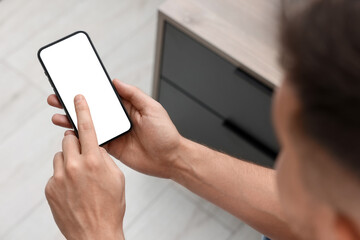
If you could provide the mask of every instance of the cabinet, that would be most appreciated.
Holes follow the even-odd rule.
[[[256,74],[247,70],[244,66],[231,62],[225,57],[220,55],[197,39],[184,31],[182,27],[169,21],[164,20],[159,26],[158,43],[158,57],[155,72],[154,96],[165,108],[181,134],[188,138],[239,158],[245,159],[265,166],[272,167],[279,149],[271,122],[271,103],[273,92],[273,86],[257,78]]]

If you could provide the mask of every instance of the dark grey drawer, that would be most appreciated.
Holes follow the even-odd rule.
[[[223,120],[200,105],[178,90],[169,82],[165,80],[160,80],[160,93],[159,100],[160,102],[168,112],[171,118],[179,131],[183,136],[213,148],[227,153],[233,156],[251,161],[269,167],[273,166],[274,160],[260,150],[250,144],[247,140],[236,134],[223,125]]]
[[[230,120],[233,125],[252,136],[274,152],[278,152],[278,147],[271,123],[271,100],[272,90],[256,80],[183,33],[178,30],[170,24],[166,24],[162,68],[161,72],[162,77],[172,82],[218,114],[221,118]]]

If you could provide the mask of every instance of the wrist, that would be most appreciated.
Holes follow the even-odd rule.
[[[102,239],[115,240],[123,240],[125,239],[124,234],[122,230],[110,231],[112,230],[105,230],[103,229],[99,231],[94,232],[96,233],[85,234],[85,237],[81,239],[92,240]],[[80,239],[78,238],[77,238],[75,239]]]
[[[116,240],[125,240],[125,238],[123,232],[119,233],[113,234],[97,234],[92,238],[84,238],[88,240],[91,239],[97,240],[99,239]]]
[[[194,150],[193,151],[195,143],[183,137],[181,137],[180,144],[175,154],[174,152],[174,157],[171,171],[170,178],[171,179],[176,182],[181,183],[184,176],[191,174],[193,171],[193,166],[191,165],[191,161],[189,161],[189,160],[193,154]]]

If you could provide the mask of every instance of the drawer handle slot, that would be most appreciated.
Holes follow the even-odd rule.
[[[260,141],[248,133],[231,120],[227,119],[226,118],[223,122],[223,126],[237,135],[248,142],[252,145],[266,154],[270,157],[275,160],[276,156],[277,156],[277,152],[276,152]]]
[[[245,80],[250,84],[259,89],[267,94],[267,95],[272,96],[273,93],[273,89],[266,85],[261,82],[254,77],[249,74],[241,69],[240,68],[236,68],[234,72],[234,74],[243,80]]]

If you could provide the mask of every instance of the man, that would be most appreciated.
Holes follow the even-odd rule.
[[[267,169],[229,156],[188,140],[181,136],[160,104],[134,87],[114,79],[114,83],[134,124],[131,132],[107,144],[104,149],[97,146],[96,137],[86,100],[80,95],[75,98],[75,106],[78,118],[79,140],[70,129],[64,133],[63,151],[54,156],[54,176],[49,180],[45,191],[56,222],[67,239],[123,239],[122,222],[125,209],[123,175],[109,157],[107,152],[132,168],[145,174],[171,179],[233,214],[272,239],[332,239],[351,240],[360,239],[360,146],[360,41],[360,29],[356,25],[360,20],[360,0],[317,0],[304,2],[284,15],[281,35],[282,45],[281,58],[285,72],[285,77],[275,96],[273,110],[274,123],[277,135],[282,148],[277,160],[276,170]],[[56,125],[71,128],[66,116],[57,114],[51,119]],[[49,95],[48,102],[51,106],[61,107],[55,95]]]

